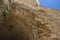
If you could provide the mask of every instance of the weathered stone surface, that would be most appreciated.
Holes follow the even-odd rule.
[[[13,39],[16,38],[16,40],[60,40],[60,11],[59,10],[49,9],[49,8],[44,8],[44,7],[41,7],[37,5],[36,0],[29,0],[27,1],[27,0],[15,0],[16,3],[13,4],[10,9],[9,11],[9,18],[2,23],[4,25],[2,25],[3,26],[1,30],[2,30],[2,32],[0,30],[1,34],[0,34],[2,37],[3,38],[3,35],[5,35],[4,37],[7,35],[7,37],[6,38],[8,38],[12,40]],[[24,39],[22,39],[23,37]],[[2,15],[1,15],[2,18]],[[3,21],[3,20],[2,20]],[[8,34],[8,35],[7,35]],[[14,36],[15,36],[15,37]],[[13,37],[14,37],[14,38]]]

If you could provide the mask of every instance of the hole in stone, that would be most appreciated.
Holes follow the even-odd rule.
[[[13,28],[13,25],[10,25],[9,28]]]
[[[23,32],[20,33],[23,34]]]

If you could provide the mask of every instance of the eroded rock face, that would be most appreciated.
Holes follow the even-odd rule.
[[[50,37],[52,32],[46,25],[49,23],[43,23],[44,19],[39,16],[42,12],[43,14],[42,15],[47,12],[43,11],[45,10],[38,10],[38,11],[25,6],[25,5],[15,3],[12,7],[11,11],[12,9],[12,14],[15,18],[15,16],[19,19],[20,19],[23,24],[25,24],[26,27],[30,30],[31,30],[34,36],[34,38],[33,36],[34,40],[48,40]],[[19,5],[19,6],[18,7],[18,5]],[[29,33],[29,35],[30,35],[30,34]]]
[[[17,3],[13,3],[15,4],[12,4],[10,10],[9,11],[9,15],[8,19],[6,19],[2,18],[5,20],[2,20],[3,24],[2,22],[0,29],[1,27],[0,34],[1,35],[0,39],[2,40],[7,39],[5,40],[60,40],[60,34],[58,33],[60,33],[59,29],[60,31],[59,27],[60,29],[59,24],[60,24],[59,21],[60,21],[59,17],[60,19],[59,15],[60,11],[55,10],[51,9],[44,8],[40,9],[40,8],[37,10],[36,10],[33,8],[27,6],[27,5]],[[2,16],[2,15],[1,14],[1,16]],[[4,38],[4,39],[3,39],[3,38]]]
[[[15,3],[11,6],[11,8],[8,13],[10,14],[6,17],[9,17],[7,19],[2,15],[0,16],[4,18],[1,19],[4,19],[0,21],[2,21],[0,28],[0,40],[38,40],[43,39],[41,40],[47,39],[44,37],[50,37],[51,31],[52,30],[48,29],[46,25],[48,23],[42,23],[40,19],[40,22],[38,18],[37,20],[38,15],[37,14],[41,12],[37,11],[39,12],[37,13],[36,10],[34,10],[24,5]],[[44,10],[39,10],[41,11],[42,11]],[[19,5],[19,6],[18,7],[18,5]],[[49,34],[48,35],[48,33],[49,33]]]
[[[13,15],[14,15],[18,17],[18,14],[20,17],[23,18],[23,20],[26,22],[23,22],[27,27],[30,26],[31,29],[33,33],[34,36],[34,40],[55,40],[55,38],[59,40],[60,38],[59,38],[59,23],[58,20],[59,20],[59,16],[58,16],[60,12],[56,10],[53,10],[53,9],[47,9],[47,8],[45,8],[44,9],[43,8],[38,10],[32,9],[32,8],[27,7],[26,5],[23,4],[15,4],[12,8],[14,8],[14,10],[16,10],[16,11],[14,11]],[[17,6],[17,5],[20,5],[20,6]],[[14,14],[17,13],[17,14]],[[57,20],[54,20],[57,19]],[[17,10],[19,10],[17,11]],[[29,24],[27,25],[27,24]],[[15,7],[15,8],[14,7]],[[46,10],[45,9],[46,9]],[[56,22],[57,22],[57,23]]]
[[[0,40],[33,40],[33,34],[31,30],[31,28],[27,27],[24,22],[25,22],[22,16],[20,17],[18,16],[17,18],[17,15],[12,14],[17,10],[12,9],[15,11],[7,10],[5,10],[5,8],[3,6],[0,10],[0,15],[1,13],[0,17],[1,15],[0,20]],[[7,11],[8,11],[8,15],[4,14],[3,15],[3,10]],[[14,6],[14,8],[15,8],[15,7]],[[2,10],[2,11],[1,12],[1,10]],[[16,11],[16,13],[17,13],[17,12]],[[28,28],[29,28],[29,29],[28,30]]]

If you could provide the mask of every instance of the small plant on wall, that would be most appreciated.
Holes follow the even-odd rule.
[[[3,17],[6,19],[8,19],[9,14],[8,10],[4,9],[2,12]]]

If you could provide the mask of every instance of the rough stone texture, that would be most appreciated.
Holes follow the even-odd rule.
[[[7,37],[9,38],[10,37],[12,38],[11,40],[13,39],[16,38],[16,34],[17,34],[17,39],[16,40],[18,39],[19,40],[20,39],[20,40],[60,40],[60,11],[59,10],[54,10],[54,9],[44,8],[44,7],[41,7],[37,5],[36,0],[15,0],[16,3],[13,4],[13,5],[11,6],[11,8],[9,12],[10,13],[10,16],[8,20],[6,20],[3,23],[5,22],[5,24],[3,24],[4,26],[3,26],[4,28],[2,29],[2,33],[3,33],[2,35],[5,33],[6,34],[7,33],[8,34]],[[22,37],[22,34],[20,34],[23,31],[24,32]],[[24,39],[20,39],[21,38],[23,37]],[[13,29],[11,25],[13,25]],[[12,36],[14,34],[14,36]],[[23,29],[23,28],[25,28]],[[29,39],[28,38],[29,37]],[[11,28],[12,28],[12,29]],[[21,31],[21,32],[20,32]],[[9,33],[10,33],[10,34]],[[14,34],[15,33],[15,34]],[[1,35],[1,34],[0,34]],[[27,35],[27,36],[26,36]],[[14,36],[15,36],[15,37]],[[26,37],[25,37],[26,36]],[[13,37],[14,37],[14,38]]]
[[[60,36],[59,32],[60,34],[60,18],[59,14],[60,16],[60,11],[58,10],[56,10],[48,8],[41,7],[37,5],[36,0],[19,0],[19,2],[17,0],[16,2],[20,3],[26,5],[31,8],[38,11],[36,11],[37,13],[36,12],[36,16],[38,14],[39,17],[36,18],[36,20],[40,21],[41,19],[42,23],[48,23],[48,25],[47,26],[52,30],[54,35],[55,35],[54,38],[55,36],[60,38],[59,36]],[[38,12],[39,10],[41,13]],[[42,20],[43,18],[44,20],[45,21]],[[42,10],[40,10],[40,9],[41,9]],[[43,11],[44,12],[42,12],[42,11]],[[39,20],[39,18],[40,18],[40,19]]]
[[[58,39],[59,40],[59,33],[58,30],[59,32],[58,26],[56,29],[56,25],[59,25],[54,22],[57,22],[53,20],[55,20],[55,17],[52,17],[56,14],[54,13],[59,13],[57,11],[53,10],[53,11],[50,9],[44,10],[42,9],[36,10],[26,6],[27,5],[21,4],[17,4],[12,8],[16,7],[16,12],[14,13],[14,15],[19,17],[19,15],[22,19],[22,16],[24,21],[25,19],[25,25],[26,25],[29,27],[30,26],[34,35],[34,40],[55,40]],[[15,14],[16,13],[17,11],[17,14]],[[19,5],[21,6],[18,6]],[[48,10],[48,11],[47,12],[47,10]],[[53,16],[53,14],[54,14],[54,15]],[[28,24],[29,25],[27,25],[27,24]],[[58,34],[57,35],[57,33],[58,33]],[[56,37],[57,37],[58,38],[56,38]],[[54,38],[55,38],[55,39],[54,39]]]
[[[48,23],[43,23],[43,19],[39,16],[42,12],[45,13],[43,10],[39,10],[37,14],[37,10],[32,9],[21,4],[17,4],[17,3],[13,6],[11,7],[13,8],[12,11],[13,9],[12,13],[13,11],[12,16],[13,14],[15,18],[15,16],[21,20],[22,20],[22,23],[26,25],[25,26],[29,29],[32,30],[32,32],[34,36],[34,40],[41,40],[39,39],[43,40],[46,39],[44,40],[48,40],[48,38],[49,38],[51,34],[51,30],[46,26]],[[19,5],[21,6],[18,6]],[[28,9],[27,10],[27,8],[28,8]],[[15,15],[15,13],[16,13],[16,14]],[[40,18],[41,18],[41,19],[40,20]],[[41,22],[41,20],[42,20],[42,21]],[[32,29],[30,29],[30,28],[31,28]],[[30,34],[29,33],[29,35],[30,35]]]
[[[44,23],[49,23],[46,26],[49,27],[50,30],[52,31],[51,38],[54,38],[57,37],[57,38],[60,38],[60,16],[59,15],[60,15],[60,11],[59,10],[54,10],[55,9],[45,8],[45,7],[41,7],[37,5],[36,0],[19,0],[19,2],[17,1],[16,2],[23,4],[37,11],[34,12],[34,14],[36,13],[36,15],[38,15],[38,17],[35,18],[35,20],[41,21],[44,24]],[[56,40],[55,38],[54,40]],[[40,11],[38,12],[38,11]],[[37,12],[37,13],[36,12]],[[51,39],[52,40],[52,39]],[[59,40],[59,39],[58,40]]]

